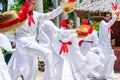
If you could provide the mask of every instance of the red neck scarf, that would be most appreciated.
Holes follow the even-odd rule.
[[[33,23],[35,24],[35,22],[33,18],[33,11],[29,12],[28,13],[30,5],[30,4],[28,0],[26,0],[25,4],[24,5],[20,11],[19,13],[20,21],[23,21],[28,18],[28,24],[30,27],[32,22]]]
[[[33,12],[34,11],[28,13],[28,24],[30,27],[31,23],[33,23],[35,24],[35,22],[33,18]]]

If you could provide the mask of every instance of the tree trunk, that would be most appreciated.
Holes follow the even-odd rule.
[[[68,18],[68,14],[64,13],[62,13],[62,20],[64,18]],[[61,2],[65,2],[67,0],[61,0]]]
[[[55,19],[55,23],[59,28],[60,24],[60,16],[57,16]],[[60,4],[60,0],[54,0],[54,6],[57,8]]]
[[[37,2],[35,10],[38,12],[44,13],[43,12],[43,0],[37,0]]]
[[[75,25],[74,26],[76,27],[80,25],[80,18],[76,15],[78,14],[74,13],[74,23]],[[76,0],[77,6],[79,6],[79,2],[80,4],[79,0]]]
[[[2,13],[3,12],[7,11],[7,4],[8,0],[2,0],[3,9]]]
[[[10,10],[11,5],[14,5],[14,0],[8,0],[7,5],[7,10]]]
[[[37,2],[36,6],[35,11],[42,13],[43,13],[43,0],[37,0]],[[39,27],[37,27],[36,36],[36,40],[38,40],[39,34]],[[38,26],[39,26],[43,23],[39,22]],[[42,60],[41,57],[40,59]]]

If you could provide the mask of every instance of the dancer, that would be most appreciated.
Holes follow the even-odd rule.
[[[81,37],[80,43],[79,41],[80,50],[85,57],[86,54],[91,48],[96,47],[97,47],[98,42],[98,38],[97,31],[95,31],[93,25],[91,25],[89,21],[87,20],[89,19],[83,19],[82,22],[83,27],[85,25],[86,26],[90,26],[88,25],[92,26],[90,28],[90,33],[89,31],[90,35],[86,37],[82,36],[84,37]]]
[[[33,11],[35,7],[36,1],[37,0],[29,0],[29,4],[27,5],[28,9],[28,17],[24,24],[19,28],[16,31],[16,50],[14,54],[21,55],[21,57],[19,58],[11,59],[9,66],[10,65],[9,69],[10,67],[11,71],[10,69],[11,74],[13,72],[17,72],[18,76],[23,75],[24,79],[25,80],[35,80],[37,74],[38,68],[38,61],[37,57],[42,57],[45,61],[48,68],[52,68],[50,69],[49,70],[49,74],[48,72],[49,76],[48,79],[50,80],[54,80],[54,71],[52,67],[53,67],[53,58],[52,56],[53,54],[51,50],[45,48],[37,43],[35,39],[36,35],[37,24],[39,20],[40,21],[41,21],[54,18],[55,17],[61,13],[62,13],[61,7],[59,7],[55,10],[50,13],[44,14]],[[14,80],[18,77],[14,77],[15,74],[14,73],[12,78],[13,78],[15,78],[12,80]],[[60,77],[55,80],[61,80],[61,77]],[[15,65],[13,68],[12,65]],[[21,10],[24,10],[24,6],[23,9]],[[12,61],[13,59],[14,61],[14,62]],[[30,3],[30,8],[29,6]],[[20,11],[23,12],[25,11]],[[18,56],[13,56],[16,57]],[[22,62],[21,60],[22,57]],[[19,63],[19,65],[17,64]],[[18,63],[17,62],[18,60]],[[12,63],[14,64],[11,64]]]
[[[63,30],[58,28],[52,21],[53,19],[48,20],[44,21],[40,27],[39,28],[39,43],[40,45],[45,47],[46,48],[50,49],[52,51],[53,55],[53,63],[54,67],[53,67],[55,70],[54,74],[55,72],[55,78],[56,78],[62,75],[63,69],[62,71],[63,63],[64,62],[62,57],[59,55],[59,51],[60,47],[59,45],[61,44],[59,42],[56,37],[55,39],[56,34],[57,35],[61,35],[68,34],[68,35],[76,32],[74,31],[76,30]],[[46,66],[45,65],[45,70],[44,74],[46,74],[42,77],[46,80],[48,80],[50,79],[46,76],[48,76],[48,72],[49,68]],[[50,9],[52,8],[48,9],[50,13],[52,10]]]
[[[90,27],[88,28],[85,27],[77,27],[76,29],[76,33],[70,34],[69,37],[63,37],[65,38],[61,37],[61,39],[58,35],[58,37],[60,40],[61,45],[60,54],[63,58],[64,60],[63,69],[62,80],[86,80],[88,75],[91,71],[93,71],[96,66],[101,65],[99,62],[98,57],[99,57],[98,53],[99,55],[99,50],[97,48],[92,50],[91,48],[86,55],[87,56],[82,55],[82,53],[79,48],[79,41],[81,38],[81,36],[83,36],[85,37],[89,35],[90,37],[89,32],[91,31],[91,28]],[[90,31],[85,33],[87,34],[85,35],[84,35],[80,32],[83,30],[84,30],[84,28],[85,28],[85,31],[88,30],[86,31]]]
[[[101,49],[102,50],[105,57],[102,62],[103,62],[104,66],[104,69],[102,70],[100,70],[101,77],[105,78],[108,77],[113,77],[114,73],[114,68],[113,70],[114,66],[114,63],[116,59],[116,55],[115,57],[114,52],[111,46],[111,41],[110,43],[111,39],[111,31],[110,27],[115,23],[118,13],[116,12],[111,18],[111,13],[109,12],[104,12],[103,17],[104,15],[104,17],[100,24],[99,31],[99,43],[98,41],[99,44],[98,45]]]
[[[1,48],[0,49],[0,79],[3,80],[12,80],[8,71],[7,65],[6,65],[3,54]],[[12,48],[10,43],[6,36],[1,33],[0,34],[0,47],[1,47],[8,51],[12,51]]]

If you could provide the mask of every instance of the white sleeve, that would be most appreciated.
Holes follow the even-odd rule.
[[[60,5],[58,8],[49,13],[38,13],[38,20],[46,20],[55,18],[57,16],[62,13],[62,9]]]
[[[50,29],[50,30],[55,33],[59,32],[58,33],[60,32],[60,30],[52,21],[48,21],[50,22],[45,25],[51,28]]]
[[[46,47],[49,47],[50,45],[49,45],[51,41],[51,39],[50,38],[52,38],[52,36],[48,36],[49,32],[54,33],[54,34],[57,34],[58,32],[60,32],[59,28],[52,21],[49,20],[47,20],[43,22],[42,25],[39,27],[39,44],[40,44]],[[48,33],[46,33],[48,31]],[[48,30],[46,31],[46,30]],[[45,45],[44,45],[45,44]]]
[[[4,34],[0,33],[0,47],[1,47],[8,51],[12,51],[12,47],[9,40],[8,39]]]
[[[94,30],[92,36],[93,34],[93,40],[94,44],[93,45],[94,47],[98,46],[98,38],[97,31]]]
[[[61,34],[63,35],[67,35],[72,34],[76,32],[76,29],[70,30],[71,29],[66,30],[62,30],[61,28]]]
[[[68,35],[76,32],[75,28],[74,30],[67,29],[69,30],[64,30],[59,28],[52,22],[47,25],[50,26],[51,31],[53,31],[55,33],[59,33],[59,34],[68,36]]]
[[[10,41],[15,42],[16,41],[15,37],[15,33],[14,35],[13,31],[9,31],[3,34],[5,34],[5,35]]]
[[[108,28],[112,26],[115,22],[117,17],[116,13],[108,23],[104,22],[106,21],[102,22],[102,25],[107,27]]]
[[[44,47],[49,48],[50,46],[50,40],[46,33],[44,32],[44,28],[47,26],[43,23],[41,26],[40,28],[39,26],[39,36],[38,34],[39,38],[38,41],[39,39],[39,44]]]

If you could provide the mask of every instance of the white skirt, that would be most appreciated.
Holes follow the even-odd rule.
[[[4,60],[3,54],[2,53],[0,49],[0,80],[11,80],[11,78],[8,72],[8,69]]]

